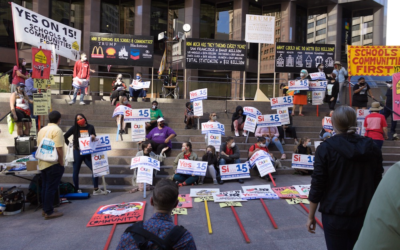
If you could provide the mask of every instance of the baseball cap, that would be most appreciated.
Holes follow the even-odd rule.
[[[164,118],[161,117],[157,119],[157,122],[161,122],[164,121]]]
[[[15,87],[26,87],[24,83],[17,83],[17,86]]]

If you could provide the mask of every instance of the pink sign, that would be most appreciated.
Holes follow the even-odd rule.
[[[192,199],[189,194],[180,194],[178,197],[179,202],[177,206],[177,208],[191,208],[193,207],[192,203]]]
[[[392,77],[392,82],[393,100],[393,111],[397,113],[397,114],[393,113],[393,119],[394,121],[398,121],[400,120],[400,116],[398,114],[400,114],[400,73],[394,73]]]
[[[280,198],[285,199],[298,198],[302,198],[306,199],[307,197],[307,195],[303,195],[299,194],[295,188],[296,187],[290,186],[286,186],[288,187],[284,187],[272,188],[272,189],[278,196]]]

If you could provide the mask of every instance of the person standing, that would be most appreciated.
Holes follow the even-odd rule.
[[[41,192],[43,208],[42,214],[45,220],[51,219],[63,216],[63,213],[59,212],[53,208],[53,204],[56,192],[57,192],[62,176],[64,172],[64,158],[63,149],[64,141],[63,132],[59,126],[61,119],[61,114],[57,111],[53,111],[48,114],[49,120],[49,124],[41,129],[38,134],[37,141],[39,146],[44,138],[51,139],[54,143],[54,146],[58,156],[58,160],[54,162],[38,160],[38,167],[41,172],[42,182],[42,190]]]
[[[190,185],[194,185],[194,183],[198,181],[199,177],[199,176],[177,173],[177,167],[180,159],[196,161],[198,157],[196,153],[192,151],[192,144],[189,142],[185,142],[183,143],[182,144],[182,152],[178,154],[173,163],[174,172],[175,174],[173,177],[173,179],[179,187]]]
[[[384,109],[384,114],[386,121],[389,116],[391,117],[391,127],[389,135],[388,135],[390,140],[393,140],[396,134],[396,129],[397,123],[398,122],[393,120],[393,96],[392,81],[388,81],[387,84],[388,88],[386,94],[386,101]]]
[[[356,108],[356,112],[359,108],[366,109],[368,101],[368,93],[372,99],[374,98],[371,91],[369,86],[366,82],[364,77],[360,77],[358,80],[358,83],[354,85],[353,89],[353,93],[352,106]]]
[[[219,168],[223,165],[240,163],[240,151],[238,147],[235,143],[234,138],[230,137],[227,137],[225,142],[221,144],[220,149],[220,151]],[[238,179],[238,182],[242,184],[245,181],[242,179]],[[223,180],[221,179],[219,183],[219,184],[223,184]],[[220,169],[219,170],[219,176],[221,172]]]
[[[20,137],[26,136],[30,136],[30,130],[32,125],[31,122],[31,111],[28,103],[33,103],[33,100],[30,100],[25,91],[25,85],[22,83],[17,83],[16,86],[16,91],[10,95],[10,107],[13,118],[17,125],[17,135]]]
[[[152,130],[147,134],[146,139],[146,140],[150,140],[150,142],[157,155],[160,155],[164,148],[167,147],[169,148],[164,152],[166,153],[170,152],[172,148],[172,144],[171,139],[173,139],[176,135],[175,131],[171,128],[167,126],[165,126],[164,119],[160,117],[157,121],[157,127]]]
[[[306,105],[307,105],[307,90],[297,90],[295,91],[294,92],[294,98],[293,102],[294,106],[293,107],[292,114],[290,115],[294,116],[295,114],[296,107],[299,106],[299,116],[305,116],[302,114],[303,106]],[[307,80],[308,76],[308,72],[306,69],[302,69],[300,73],[300,78],[296,79],[297,80]]]
[[[346,75],[348,75],[348,74],[347,70],[343,67],[342,68],[341,62],[337,61],[334,64],[334,68],[333,73],[335,73],[336,77],[336,79],[339,83],[339,94],[337,99],[337,103],[340,103],[340,95],[342,94],[343,86],[346,80]]]
[[[383,168],[382,152],[374,142],[370,138],[357,135],[357,121],[356,112],[350,106],[339,106],[332,115],[332,123],[336,135],[321,143],[316,150],[314,166],[314,171],[312,175],[311,186],[309,194],[310,207],[309,216],[307,223],[307,228],[310,233],[315,233],[316,227],[315,214],[319,203],[319,210],[322,214],[322,220],[327,248],[329,250],[352,250],[361,230],[368,207],[377,187],[382,178]]]
[[[243,136],[247,136],[247,131],[243,130],[246,119],[246,116],[242,114],[244,113],[242,106],[238,106],[236,107],[236,111],[237,112],[233,113],[232,118],[231,131],[235,131],[235,136],[238,137],[240,136],[240,132],[242,129],[243,131]]]
[[[10,93],[14,93],[16,90],[18,82],[24,84],[26,79],[30,78],[29,77],[28,73],[25,66],[26,66],[26,62],[24,58],[19,58],[18,61],[18,67],[16,64],[13,68],[12,77],[12,81]]]
[[[329,109],[334,111],[337,100],[339,92],[339,86],[340,86],[336,79],[336,74],[332,72],[331,74],[331,78],[328,78],[326,91],[325,93],[324,102],[328,103]]]
[[[385,117],[381,114],[378,112],[384,108],[380,106],[379,102],[373,102],[371,105],[370,109],[369,109],[371,113],[370,114],[366,116],[364,123],[365,131],[365,136],[371,138],[376,144],[381,150],[382,148],[384,140],[384,139],[388,139],[388,136],[387,125]]]
[[[74,89],[73,98],[68,104],[71,105],[75,103],[79,90],[80,92],[80,101],[79,105],[85,105],[85,102],[83,101],[85,94],[85,92],[89,84],[90,74],[90,66],[85,53],[81,53],[81,59],[77,61],[76,62],[74,67],[73,76],[73,83],[72,85]]]
[[[96,134],[94,126],[88,123],[86,117],[82,114],[77,114],[75,117],[74,127],[73,125],[64,135],[65,142],[68,146],[70,142],[69,142],[68,138],[73,134],[73,153],[74,157],[73,168],[73,179],[74,185],[78,193],[82,193],[79,186],[79,174],[82,163],[84,162],[91,171],[93,171],[92,166],[91,154],[85,155],[81,155],[79,142],[79,138],[85,138],[89,137],[92,142],[96,140]],[[108,193],[98,188],[98,183],[99,177],[94,177],[92,172],[92,180],[94,187],[93,195],[103,195]]]

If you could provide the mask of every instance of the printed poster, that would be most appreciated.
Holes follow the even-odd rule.
[[[277,109],[277,113],[279,114],[281,123],[283,125],[290,124],[290,120],[288,108],[283,108],[281,109]]]
[[[270,173],[276,172],[276,171],[270,159],[268,158],[269,157],[265,158],[256,162],[256,165],[261,177],[263,177]]]
[[[32,78],[37,79],[49,79],[50,75],[51,63],[51,51],[49,50],[34,48],[32,46]]]
[[[91,155],[93,172],[93,176],[95,177],[99,177],[104,176],[110,174],[108,159],[107,154],[106,152],[100,152],[92,154]]]
[[[207,166],[208,163],[206,162],[200,161],[196,161],[180,159],[178,163],[177,170],[176,168],[177,173],[179,173],[187,175],[202,176],[206,176]]]
[[[132,88],[136,90],[143,89],[149,89],[150,87],[150,83],[152,82],[148,81],[144,82],[144,81],[133,80],[131,84]]]
[[[242,192],[240,190],[236,190],[234,191],[225,191],[217,193],[214,193],[213,196],[214,202],[237,202],[246,201],[248,200],[244,200],[242,196]]]
[[[198,197],[211,196],[215,193],[219,193],[220,191],[220,189],[218,188],[202,188],[204,189],[198,188],[191,188],[190,191],[190,197]]]
[[[246,186],[242,186],[243,192],[243,198],[246,199],[279,199],[278,195],[274,193],[269,184],[265,185],[260,185]]]
[[[208,145],[214,146],[218,153],[220,148],[222,135],[221,134],[213,133],[208,133],[207,136],[208,140],[206,141],[208,141]]]
[[[282,187],[272,188],[272,189],[279,197],[280,198],[284,199],[299,198],[305,198],[303,199],[309,198],[305,195],[303,195],[299,194],[295,187],[291,186],[286,186],[288,187]]]
[[[258,43],[271,44],[275,44],[275,16],[254,15],[250,14],[246,14],[245,42],[250,43]]]
[[[324,101],[323,101],[325,97],[325,91],[314,91],[310,94],[312,94],[312,105],[323,105],[324,103]]]
[[[331,117],[324,117],[323,122],[323,128],[327,130],[333,130],[333,127]]]
[[[146,139],[146,135],[145,122],[140,122],[141,121],[137,122],[131,122],[131,133],[132,141],[137,142],[143,141]]]
[[[33,98],[34,104],[33,102],[34,110],[33,114],[36,115],[48,115],[49,111],[47,96],[44,94],[39,94],[33,93]],[[25,101],[27,100],[22,100]]]
[[[230,180],[235,179],[250,178],[250,167],[247,162],[243,163],[231,164],[224,165],[220,165],[219,168],[220,168],[221,180]]]
[[[295,186],[296,191],[301,195],[306,195],[308,196],[310,191],[311,185],[293,185],[294,188]]]
[[[150,167],[156,169],[154,170],[160,171],[160,163],[158,160],[145,156],[138,156],[131,159],[131,165],[130,169],[138,168],[142,166]]]
[[[203,116],[203,104],[202,100],[198,100],[200,101],[195,101],[193,102],[193,106],[194,116],[201,117]]]
[[[314,166],[315,156],[311,155],[297,154],[293,153],[292,156],[292,168],[305,169],[309,170],[313,170],[314,168]]]
[[[177,208],[192,208],[193,206],[193,202],[191,196],[190,198],[190,194],[179,194],[178,198],[179,204],[178,202]]]
[[[203,100],[207,99],[207,95],[208,89],[206,88],[202,89],[195,90],[190,92],[190,101],[192,102],[196,101]]]
[[[152,167],[141,165],[143,166],[138,167],[137,174],[137,178],[136,182],[139,183],[146,183],[150,185],[154,184],[153,183],[153,169]]]

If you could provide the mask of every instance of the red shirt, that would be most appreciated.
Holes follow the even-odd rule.
[[[129,104],[127,104],[125,105],[124,106],[131,108],[131,105]],[[120,104],[119,101],[116,105],[117,108]]]
[[[190,155],[192,154],[190,153],[188,154],[184,154],[184,159],[189,160]]]
[[[233,155],[233,149],[227,146],[225,152],[227,155]]]
[[[20,71],[21,75],[22,73],[22,69],[20,69],[16,66],[14,66],[12,75],[10,76],[13,77],[12,82],[12,84],[25,83],[25,79],[21,77],[18,76],[16,71]],[[25,75],[28,75],[28,72],[26,72]]]
[[[256,150],[257,148],[266,152],[269,152],[267,147],[259,147],[259,146],[257,143],[255,144],[254,145],[250,147],[249,152],[252,152]]]
[[[90,66],[88,62],[89,61],[82,62],[81,60],[77,60],[75,64],[73,74],[73,78],[77,77],[80,79],[84,79],[89,80],[90,76]]]
[[[384,116],[378,113],[372,113],[366,117],[364,122],[364,126],[366,130],[366,132],[365,136],[366,136],[374,140],[384,140],[384,136],[383,127],[387,127],[387,124]]]

